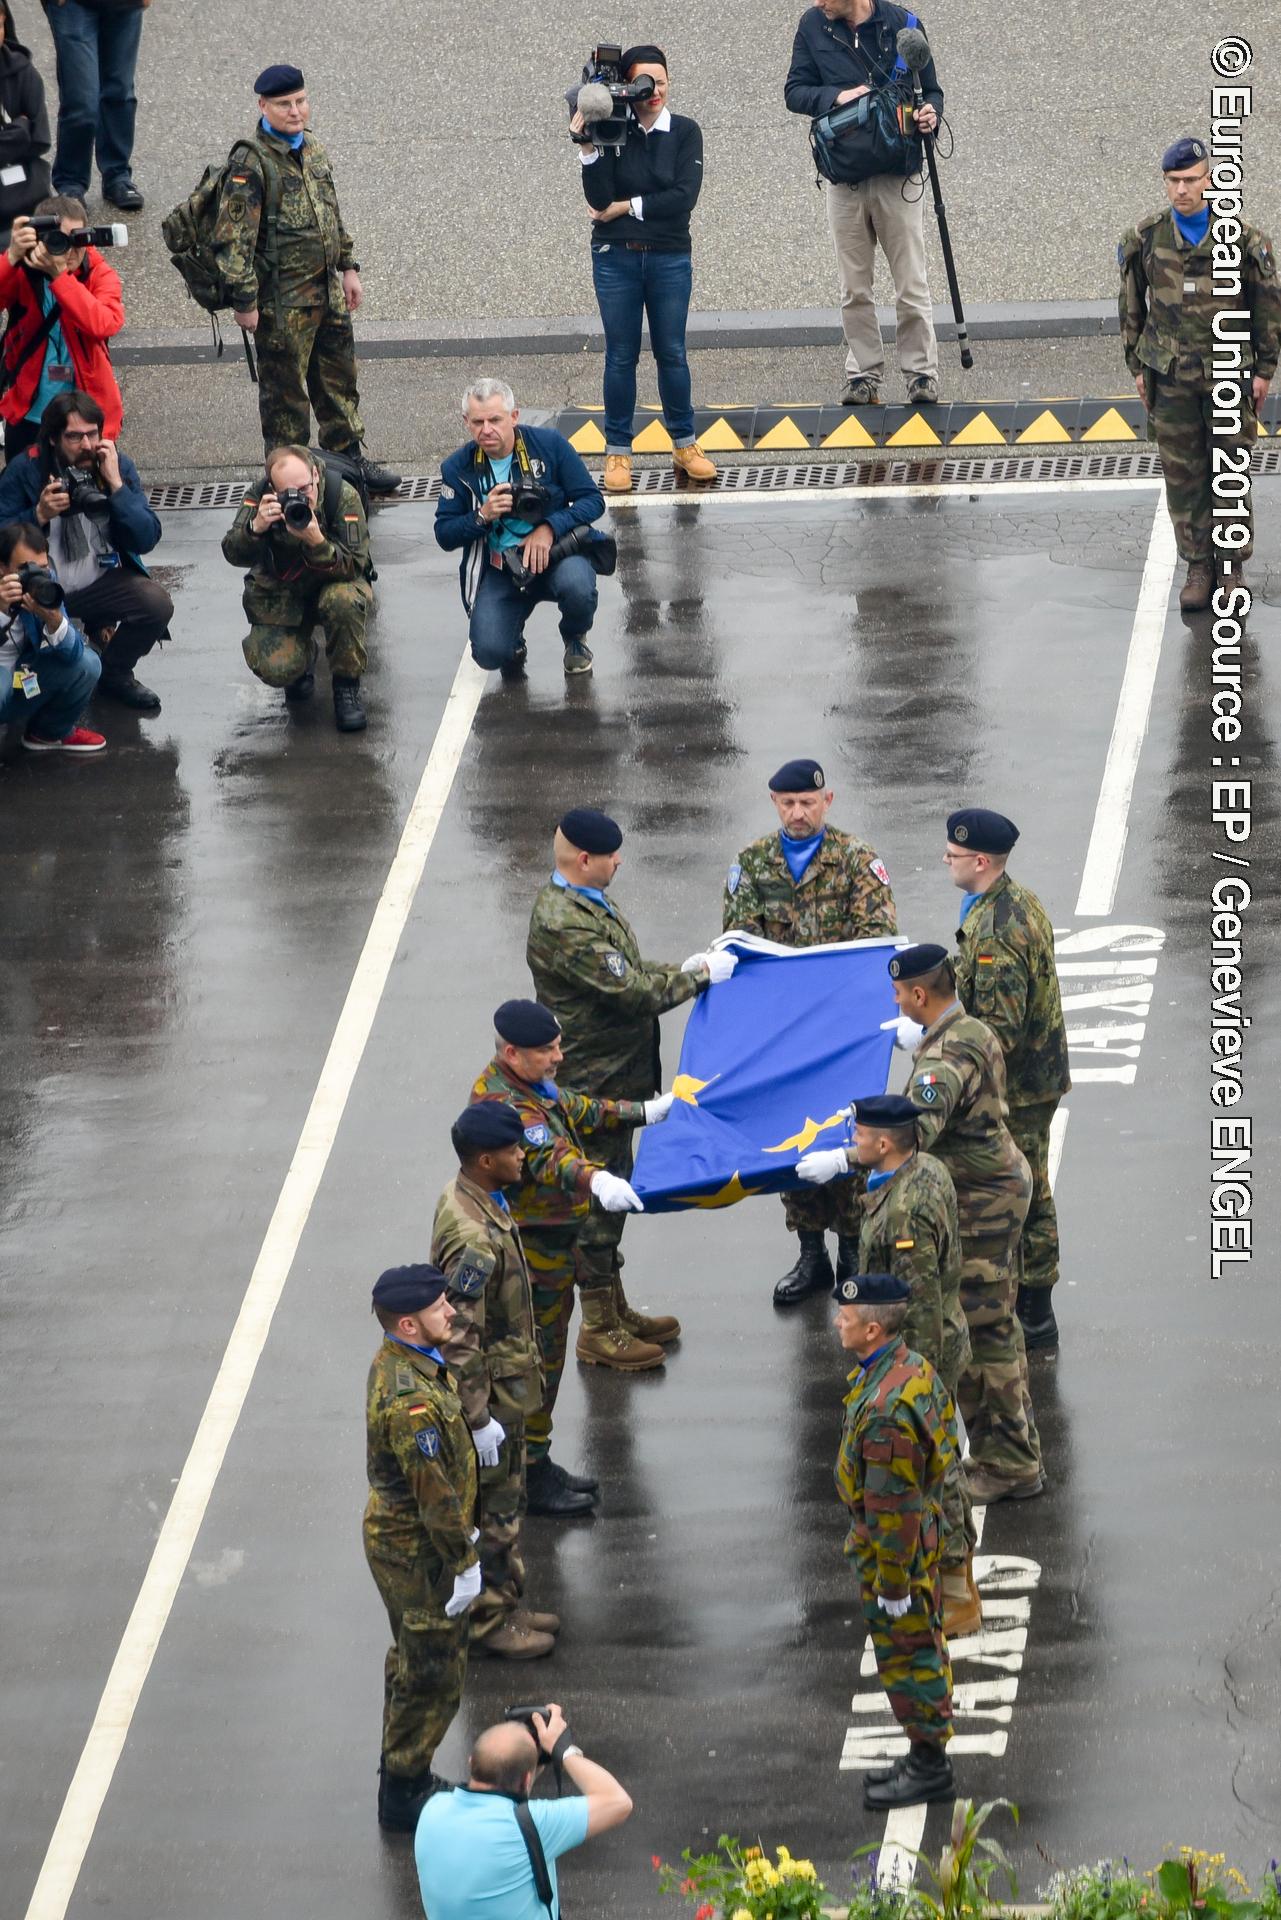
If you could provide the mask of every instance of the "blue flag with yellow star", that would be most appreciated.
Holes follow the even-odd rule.
[[[886,964],[904,940],[887,938],[805,949],[782,948],[749,936],[733,935],[717,943],[739,955],[733,978],[704,992],[694,1004],[685,1032],[674,1088],[677,1098],[666,1121],[641,1132],[632,1184],[650,1212],[723,1207],[756,1193],[774,1193],[801,1186],[794,1167],[804,1152],[848,1143],[853,1133],[844,1111],[853,1099],[886,1092],[894,1036],[880,1027],[897,1012]]]

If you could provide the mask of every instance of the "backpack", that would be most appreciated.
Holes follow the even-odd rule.
[[[331,515],[336,512],[342,482],[346,481],[357,494],[367,518],[370,511],[370,495],[359,460],[346,453],[311,446],[308,450],[323,472],[325,485],[324,495],[327,512]]]
[[[232,171],[246,153],[253,152],[261,162],[262,154],[249,141],[236,142],[224,164],[207,166],[200,181],[187,200],[172,210],[161,223],[162,239],[190,297],[211,316],[233,307],[231,292],[224,281],[215,248],[214,231],[222,196]],[[275,168],[270,161],[262,161],[266,194],[263,217],[265,232],[259,251],[270,270],[276,267],[280,182]],[[215,322],[215,333],[221,354],[222,346]]]

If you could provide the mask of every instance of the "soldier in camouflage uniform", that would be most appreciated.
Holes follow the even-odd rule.
[[[858,1571],[864,1615],[891,1710],[909,1739],[909,1752],[890,1767],[867,1773],[863,1804],[872,1811],[953,1797],[953,1773],[945,1749],[952,1732],[952,1675],[943,1624],[939,1570],[942,1486],[955,1456],[955,1408],[931,1366],[901,1339],[910,1291],[908,1281],[887,1274],[852,1277],[838,1283],[836,1325],[842,1346],[856,1358],[834,1478],[851,1519],[844,1551]]]
[[[359,688],[366,664],[365,629],[373,600],[368,528],[359,496],[345,481],[336,492],[306,447],[288,446],[271,450],[263,483],[252,486],[222,542],[223,555],[233,565],[247,567],[243,605],[252,626],[241,647],[251,671],[269,686],[282,687],[290,704],[307,702],[314,692],[315,625],[323,625],[332,685],[336,726],[341,731],[359,731],[367,724]],[[312,507],[312,518],[307,528],[294,533],[284,521],[277,490],[301,487]]]
[[[302,72],[281,64],[263,71],[255,84],[261,118],[251,137],[233,147],[229,172],[215,222],[214,241],[219,267],[232,295],[236,323],[256,335],[260,416],[265,447],[309,440],[313,407],[321,446],[356,459],[371,493],[392,492],[400,477],[363,456],[352,318],[363,297],[358,265],[339,210],[329,156],[308,128],[310,113]]]
[[[747,846],[729,869],[723,900],[723,930],[742,930],[785,946],[804,947],[893,935],[898,928],[887,868],[870,845],[826,823],[834,795],[818,762],[801,758],[784,764],[768,782],[781,829]],[[838,1236],[837,1278],[857,1270],[858,1190],[853,1182],[839,1182],[829,1190],[782,1195],[787,1228],[800,1239],[796,1262],[774,1287],[774,1304],[791,1307],[816,1291],[830,1291],[835,1277],[823,1236],[833,1228]]]
[[[392,1830],[412,1831],[426,1797],[446,1785],[431,1769],[435,1753],[458,1709],[466,1670],[468,1635],[467,1609],[481,1590],[474,1520],[477,1492],[476,1453],[454,1384],[439,1351],[453,1318],[444,1275],[429,1265],[389,1269],[373,1288],[373,1307],[386,1336],[371,1366],[367,1386],[367,1463],[369,1494],[362,1527],[366,1558],[390,1618],[392,1642],[385,1661],[385,1688],[378,1810],[379,1823]]]
[[[1005,862],[1019,836],[1017,827],[1004,816],[983,808],[957,810],[948,818],[946,860],[955,884],[963,893],[955,969],[958,995],[965,1009],[993,1031],[1004,1053],[1010,1131],[1033,1171],[1033,1194],[1021,1241],[1022,1272],[1016,1305],[1028,1350],[1056,1348],[1059,1336],[1050,1293],[1059,1277],[1058,1225],[1048,1166],[1050,1128],[1060,1100],[1070,1089],[1067,1037],[1062,1010],[1051,922],[1037,896],[1008,877]]]
[[[629,1183],[586,1155],[582,1135],[637,1127],[665,1117],[671,1098],[646,1101],[595,1099],[559,1087],[551,1077],[562,1060],[559,1024],[548,1009],[528,1000],[512,1000],[494,1013],[497,1052],[472,1087],[471,1101],[500,1101],[518,1112],[524,1130],[525,1158],[520,1182],[506,1196],[518,1226],[531,1277],[533,1305],[545,1381],[542,1407],[526,1421],[528,1511],[558,1517],[591,1509],[597,1488],[595,1480],[569,1474],[550,1459],[552,1416],[565,1363],[579,1266],[578,1237],[594,1201],[608,1211],[644,1209]],[[581,1289],[583,1320],[604,1338],[622,1340],[608,1288]],[[661,1346],[628,1341],[632,1366],[646,1370],[664,1362]],[[619,1365],[627,1368],[628,1354],[620,1353]]]
[[[961,1300],[970,1332],[971,1362],[962,1372],[958,1398],[971,1449],[966,1474],[971,1499],[980,1504],[1034,1497],[1043,1491],[1039,1440],[1032,1408],[1023,1335],[1015,1310],[1021,1231],[1032,1193],[1032,1174],[1008,1127],[1003,1056],[993,1033],[964,1010],[955,992],[955,975],[945,948],[923,944],[898,953],[888,965],[901,1016],[900,1044],[911,1044],[915,1055],[907,1095],[918,1109],[917,1136],[921,1148],[936,1155],[950,1173],[956,1193],[962,1257]]]
[[[615,1099],[647,1100],[661,1088],[658,1015],[691,1000],[715,979],[728,979],[737,965],[733,955],[720,952],[694,955],[680,967],[644,961],[633,928],[605,893],[621,862],[622,830],[605,814],[581,807],[566,814],[556,830],[553,874],[534,899],[526,956],[539,1002],[551,1010],[561,1025],[564,1077],[578,1089]],[[615,1309],[613,1325],[626,1337],[619,1344],[584,1326],[579,1333],[577,1357],[613,1366],[637,1341],[664,1346],[680,1337],[680,1324],[673,1316],[651,1316],[632,1307],[623,1292],[619,1244],[627,1213],[590,1212],[577,1240],[581,1286],[609,1290]],[[631,1133],[614,1127],[605,1137],[583,1136],[587,1157],[629,1180],[633,1162]]]
[[[519,1183],[525,1157],[522,1119],[509,1107],[483,1102],[468,1107],[456,1120],[450,1136],[461,1170],[440,1196],[434,1216],[431,1261],[446,1274],[455,1318],[443,1348],[475,1444],[480,1468],[479,1513],[482,1592],[470,1612],[471,1644],[494,1656],[523,1661],[552,1653],[560,1623],[555,1614],[533,1612],[520,1606],[526,1575],[519,1534],[525,1505],[525,1422],[541,1403],[542,1375],[529,1276],[518,1230],[502,1189]]]
[[[1161,160],[1169,206],[1127,231],[1116,250],[1120,272],[1119,315],[1126,363],[1148,411],[1148,431],[1159,447],[1170,517],[1188,574],[1179,596],[1182,610],[1205,610],[1218,577],[1236,584],[1252,548],[1253,524],[1248,491],[1244,521],[1247,537],[1243,546],[1216,549],[1213,539],[1213,449],[1220,449],[1228,460],[1249,457],[1257,432],[1257,417],[1281,356],[1281,305],[1273,247],[1259,229],[1241,222],[1239,291],[1214,292],[1214,234],[1205,200],[1210,158],[1202,141],[1185,137],[1168,148]],[[1241,344],[1239,426],[1234,433],[1214,433],[1215,315],[1247,313],[1250,338]],[[1229,321],[1232,339],[1240,322]]]

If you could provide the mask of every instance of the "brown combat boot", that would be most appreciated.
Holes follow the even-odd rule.
[[[512,1623],[537,1633],[555,1635],[559,1633],[561,1625],[560,1616],[550,1611],[535,1611],[520,1606],[509,1616]]]
[[[526,1661],[545,1657],[554,1651],[556,1642],[552,1633],[535,1631],[523,1624],[513,1615],[503,1622],[499,1627],[472,1643],[470,1650],[513,1661]]]
[[[977,1634],[983,1625],[981,1601],[972,1570],[972,1556],[968,1556],[964,1562],[944,1567],[941,1573],[944,1635],[950,1641]]]
[[[665,1356],[661,1347],[641,1341],[619,1319],[612,1285],[580,1291],[582,1319],[576,1345],[576,1357],[585,1363],[602,1365],[625,1372],[650,1370],[664,1364]]]
[[[1189,561],[1185,582],[1179,593],[1179,603],[1181,611],[1201,611],[1208,608],[1213,588],[1212,570],[1207,561]]]
[[[616,1279],[614,1283],[614,1293],[619,1323],[643,1342],[665,1345],[678,1340],[681,1334],[680,1322],[676,1317],[668,1315],[649,1315],[631,1306],[626,1298],[621,1281]]]
[[[1040,1472],[1027,1479],[1013,1480],[1001,1476],[991,1469],[968,1461],[965,1470],[966,1487],[973,1504],[986,1506],[1006,1500],[1019,1500],[1035,1498],[1044,1493],[1044,1479]]]

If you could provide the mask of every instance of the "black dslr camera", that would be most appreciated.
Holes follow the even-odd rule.
[[[49,255],[56,257],[64,255],[73,249],[91,245],[97,248],[127,247],[128,243],[128,228],[122,223],[79,228],[70,233],[64,232],[58,217],[53,215],[31,215],[30,224],[40,236]]]
[[[305,489],[300,487],[282,489],[276,494],[286,527],[293,533],[304,533],[310,525],[314,512]]]
[[[62,471],[57,477],[62,488],[67,492],[69,500],[68,512],[94,518],[105,518],[110,512],[110,498],[97,484],[95,480],[79,469],[69,468]]]
[[[509,517],[517,518],[534,525],[545,521],[548,515],[550,497],[546,489],[537,482],[519,475],[511,480],[512,505],[509,510]]]
[[[64,590],[54,578],[48,568],[34,563],[22,563],[17,570],[17,576],[23,591],[39,606],[50,609],[62,606],[65,602]]]
[[[583,133],[570,135],[577,144],[617,149],[622,147],[634,122],[633,103],[651,98],[655,90],[653,77],[645,75],[632,82],[626,82],[622,67],[622,47],[603,43],[594,49],[584,70],[581,85],[566,95],[572,110],[582,111],[585,123]]]

